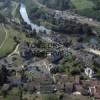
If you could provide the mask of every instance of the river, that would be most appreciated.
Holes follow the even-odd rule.
[[[48,33],[51,31],[43,26],[39,26],[31,22],[28,16],[27,11],[25,5],[21,3],[20,10],[21,18],[22,16],[23,20],[28,24],[31,25],[32,29],[36,29],[36,32],[42,31],[46,31]]]

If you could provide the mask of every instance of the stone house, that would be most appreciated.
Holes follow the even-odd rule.
[[[30,48],[28,43],[27,42],[24,42],[20,43],[19,49],[21,57],[25,59],[29,59],[32,58],[33,54],[31,48]]]

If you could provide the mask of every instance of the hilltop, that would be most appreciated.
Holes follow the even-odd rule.
[[[49,7],[53,9],[63,10],[71,8],[71,1],[69,0],[39,0],[37,1],[47,6],[48,7]]]
[[[98,98],[100,100],[100,41],[100,18],[99,14],[100,8],[99,6],[100,2],[99,0],[93,1],[95,0],[0,0],[0,100],[59,100],[90,100]]]
[[[2,15],[2,16],[7,18],[8,20],[8,18],[11,19],[13,18],[14,19],[17,21],[19,21],[19,17],[18,10],[19,5],[18,0],[0,0],[0,15]]]
[[[38,2],[46,6],[46,7],[58,10],[70,10],[81,15],[93,18],[99,20],[100,20],[100,5],[99,7],[100,3],[100,0],[37,0]]]

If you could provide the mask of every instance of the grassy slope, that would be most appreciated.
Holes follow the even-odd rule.
[[[19,89],[17,88],[12,88],[14,89],[10,90],[8,94],[5,98],[2,96],[2,92],[0,90],[0,100],[20,100],[19,95]]]
[[[11,4],[11,15],[14,16],[12,17],[16,19],[16,21],[19,21],[19,17],[20,19],[19,14],[19,10],[18,12],[19,8],[18,10],[19,4],[16,2],[12,1]]]
[[[76,7],[77,10],[90,9],[94,7],[94,6],[93,2],[92,2],[88,0],[71,0],[72,4]]]
[[[13,39],[14,35],[15,36],[19,38],[21,38],[21,40],[34,41],[34,39],[30,39],[25,37],[25,33],[22,33],[15,30],[11,27],[9,25],[4,29],[6,29],[8,37],[7,38],[4,44],[0,50],[0,57],[4,56],[11,52],[12,52],[16,45],[15,41]],[[0,12],[1,13],[6,17],[10,18],[14,18],[16,21],[17,22],[21,21],[19,20],[20,16],[19,18],[19,13],[18,9],[19,11],[18,6],[19,8],[18,0],[11,0],[9,3],[9,5],[4,7],[2,5],[6,4],[2,2],[0,2],[0,9],[1,7]],[[5,34],[4,30],[0,27],[0,45],[4,39],[5,35]],[[29,1],[31,2],[27,2],[27,0],[25,2],[25,4],[28,6],[26,7],[30,9],[30,4],[32,7],[32,3],[31,0]]]
[[[16,45],[16,43],[13,39],[14,36],[16,36],[16,37],[21,39],[23,41],[30,41],[34,42],[37,41],[33,38],[27,38],[25,35],[25,33],[19,32],[15,30],[10,26],[7,26],[7,28],[5,28],[7,32],[7,36],[8,36],[4,44],[0,50],[0,57],[4,56],[11,52],[12,52]],[[1,34],[0,33],[1,36],[0,37],[3,35]]]
[[[13,39],[13,36],[16,35],[17,35],[15,31],[11,29],[7,29],[6,27],[7,34],[7,38],[4,44],[0,50],[0,56],[4,56],[4,55],[9,53],[9,52],[13,50],[13,49],[16,44]]]
[[[33,0],[29,0],[27,3],[27,0],[24,0],[24,3],[26,7],[28,13],[29,13],[31,9],[35,6],[33,2]]]
[[[5,3],[6,2],[0,2],[0,13],[4,15],[4,16],[9,18],[13,18],[18,22],[19,22],[19,18],[18,11],[19,3],[18,2],[14,0],[15,1],[11,0],[10,0],[7,6]]]
[[[100,2],[98,4],[96,0],[93,1],[94,0],[71,0],[74,7],[74,9],[72,10],[74,10],[81,15],[82,15],[96,19],[100,20],[100,7],[99,9]],[[95,3],[93,2],[95,1]],[[96,9],[97,7],[98,9]]]
[[[2,27],[2,25],[0,25],[0,46],[2,44],[5,38],[6,33],[4,31]]]

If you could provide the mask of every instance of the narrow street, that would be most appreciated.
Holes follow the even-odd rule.
[[[85,51],[92,53],[100,56],[100,50],[96,50],[91,48],[88,48],[84,50],[87,50]]]

